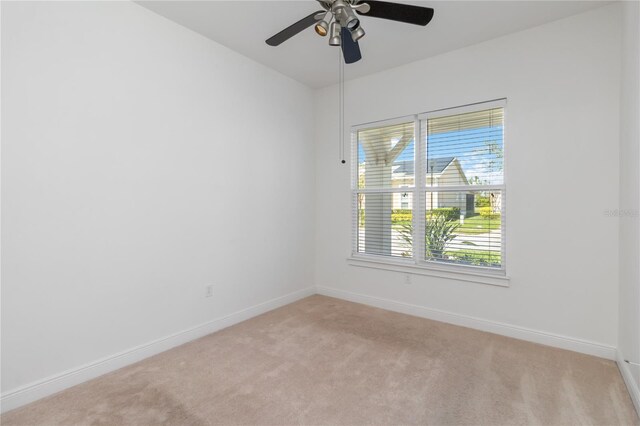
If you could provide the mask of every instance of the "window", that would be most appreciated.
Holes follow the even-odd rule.
[[[406,192],[401,194],[401,204],[400,208],[403,209],[409,209],[408,195],[410,195]]]
[[[498,101],[416,115],[406,119],[355,128],[353,134],[355,163],[353,188],[354,210],[354,257],[388,260],[404,264],[480,272],[504,273],[505,220],[504,143],[504,101]]]

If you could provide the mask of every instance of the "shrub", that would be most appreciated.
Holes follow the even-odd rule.
[[[493,211],[491,207],[487,206],[483,207],[476,208],[476,212],[482,217],[488,219],[499,219],[500,217],[500,213],[494,212]]]
[[[459,250],[457,251],[450,251],[446,253],[448,258],[457,262],[467,264],[481,266],[487,266],[496,267],[501,265],[501,253],[496,251],[472,250]]]
[[[475,199],[475,207],[486,207],[490,206],[490,198],[489,196],[485,196],[478,194],[476,194]]]
[[[459,220],[460,214],[460,208],[456,207],[445,207],[443,208],[437,208],[427,212],[426,217],[427,221],[438,216],[442,216],[447,221],[455,221]],[[394,209],[391,213],[391,222],[394,224],[404,224],[412,222],[412,213],[411,209]]]
[[[428,211],[427,212],[427,220],[431,217],[438,216],[443,216],[446,220],[450,221],[454,221],[459,220],[460,214],[460,208],[456,207],[445,207],[443,208],[438,208]]]
[[[447,220],[445,216],[440,214],[436,214],[428,218],[425,225],[425,254],[427,259],[443,259],[445,251],[451,241],[457,236],[454,232],[460,226],[457,222]],[[412,246],[412,223],[402,224],[399,230],[400,237],[409,250]],[[408,251],[401,255],[408,256]]]
[[[401,253],[401,257],[409,257],[412,249],[412,234],[413,230],[412,223],[408,222],[409,223],[403,223],[400,227],[398,231],[403,244],[405,246],[406,250]]]
[[[395,224],[412,223],[412,213],[411,209],[393,209],[391,215],[391,222]]]
[[[459,223],[454,221],[450,221],[443,215],[433,215],[426,223],[426,257],[429,259],[442,259],[449,242],[457,236],[454,232],[458,228]]]

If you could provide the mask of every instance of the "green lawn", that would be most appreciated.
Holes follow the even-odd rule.
[[[464,223],[459,225],[455,231],[454,234],[470,235],[474,235],[487,233],[493,230],[499,230],[501,227],[501,218],[492,218],[478,214],[474,216],[465,218]],[[391,216],[392,225],[395,230],[399,230],[405,226],[410,226],[412,223],[412,216],[410,211],[394,211]],[[363,218],[361,217],[359,226],[364,226]]]
[[[479,215],[471,217],[465,218],[464,223],[459,226],[454,233],[461,234],[465,234],[470,235],[486,233],[492,230],[500,229],[501,225],[501,219],[491,219]]]
[[[501,219],[491,219],[478,215],[471,217],[465,218],[464,223],[458,226],[455,231],[454,234],[470,235],[474,235],[486,233],[492,230],[499,230],[501,226]],[[409,226],[412,224],[411,220],[399,220],[393,217],[392,224],[394,230],[399,230],[404,226]]]

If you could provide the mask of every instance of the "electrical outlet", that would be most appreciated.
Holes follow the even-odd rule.
[[[410,274],[405,274],[405,276],[404,280],[405,284],[410,285],[412,283],[411,276]]]
[[[213,295],[213,285],[207,285],[205,288],[205,297],[212,297]]]

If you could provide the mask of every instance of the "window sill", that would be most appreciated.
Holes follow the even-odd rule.
[[[431,276],[455,280],[505,287],[509,287],[510,282],[510,278],[498,272],[494,273],[489,271],[475,271],[460,270],[466,266],[458,267],[454,266],[450,267],[440,267],[428,265],[420,265],[408,260],[392,260],[381,258],[366,256],[359,256],[355,255],[346,259],[347,263],[352,266],[370,268],[404,273],[409,274]]]

